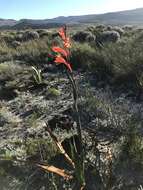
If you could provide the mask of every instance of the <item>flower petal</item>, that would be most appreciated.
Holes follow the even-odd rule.
[[[70,71],[71,73],[72,71],[71,65],[62,57],[60,56],[57,56],[54,62],[60,64],[65,64],[65,65]]]
[[[72,69],[70,64],[68,63],[66,64],[65,64],[70,71],[71,73],[72,71]]]
[[[57,63],[64,63],[65,65],[66,61],[63,57],[59,56],[56,57],[54,62]]]
[[[68,36],[64,41],[64,47],[66,48],[70,48],[71,47],[70,38]]]
[[[61,53],[63,56],[68,57],[69,53],[69,52],[59,47],[55,46],[51,48],[53,49],[52,50],[57,53]]]

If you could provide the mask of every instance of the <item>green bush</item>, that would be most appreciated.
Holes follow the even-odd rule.
[[[125,84],[130,87],[137,88],[139,87],[139,84],[138,77],[139,79],[142,74],[143,62],[143,56],[142,52],[143,44],[137,42],[137,39],[133,39],[128,41],[123,45],[122,43],[113,44],[109,44],[103,49],[110,60],[110,62],[112,65],[114,76],[114,82],[118,84]]]
[[[33,41],[26,42],[24,43],[20,46],[16,48],[16,52],[15,57],[16,59],[26,61],[24,62],[35,64],[39,64],[47,62],[48,58],[47,59],[47,55],[49,51],[49,46],[47,41],[43,40],[31,40]]]
[[[1,63],[0,66],[0,80],[11,80],[15,78],[15,76],[18,76],[18,74],[22,73],[25,68],[26,67],[21,67],[20,65],[15,62],[3,62],[5,63]]]
[[[13,59],[13,55],[15,52],[15,50],[9,47],[7,43],[3,40],[1,41],[0,42],[0,62],[8,61]]]
[[[93,47],[86,43],[82,44],[78,43],[74,43],[71,52],[71,61],[73,65],[74,69],[81,68],[85,70],[88,70],[96,74],[96,77],[100,80],[105,80],[110,79],[107,81],[109,81],[113,84],[119,86],[129,87],[132,89],[136,89],[140,88],[141,84],[140,79],[142,75],[143,67],[143,56],[142,52],[143,46],[143,42],[142,33],[140,33],[131,38],[124,38],[117,43],[108,43],[104,44],[101,48]]]
[[[99,79],[103,79],[107,77],[108,76],[112,75],[112,64],[110,63],[111,61],[108,57],[106,51],[96,48],[96,49],[92,47],[88,44],[86,43],[82,44],[78,43],[75,43],[73,46],[71,53],[71,61],[74,68],[81,68],[85,70],[88,70],[96,74],[96,75]]]
[[[138,119],[140,118],[131,118],[131,119],[128,124],[128,128],[126,133],[125,134],[125,140],[122,146],[122,151],[120,156],[121,160],[124,159],[124,162],[128,162],[125,164],[132,164],[132,166],[139,165],[137,166],[143,167],[143,138],[139,133],[139,127],[141,123],[142,122]]]
[[[73,43],[72,49],[71,52],[71,56],[70,60],[73,66],[73,68],[77,69],[78,68],[86,69],[90,69],[90,67],[95,61],[94,62],[95,49],[90,46],[90,45],[86,43],[82,44],[78,43]]]

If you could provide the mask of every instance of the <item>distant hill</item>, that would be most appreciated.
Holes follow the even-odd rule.
[[[118,25],[116,24],[123,25],[127,24],[138,25],[143,25],[143,8],[138,8],[138,9],[123,11],[118,12],[114,12],[102,14],[95,14],[89,15],[77,16],[59,17],[52,19],[51,18],[52,22],[65,23],[98,23],[109,24]]]
[[[0,27],[5,26],[12,26],[18,23],[16,22],[18,21],[11,19],[0,19]]]
[[[10,19],[4,20],[6,19],[0,19],[0,28],[20,29],[27,28],[47,28],[59,26],[63,24],[70,24],[70,25],[86,23],[99,23],[115,25],[128,25],[126,24],[135,25],[142,25],[143,27],[143,8],[138,8],[138,9],[123,11],[117,12],[113,12],[102,14],[83,15],[81,16],[70,16],[66,17],[62,16],[51,19],[40,20],[24,19],[17,21]]]
[[[37,20],[27,19],[23,19],[19,21],[17,23],[11,27],[11,29],[22,29],[31,28],[35,29],[44,28],[51,28],[58,27],[62,26],[62,23],[58,22],[60,23],[51,22],[48,20]]]

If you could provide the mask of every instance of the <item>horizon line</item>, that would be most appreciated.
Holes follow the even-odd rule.
[[[62,15],[58,16],[49,18],[22,18],[18,19],[10,18],[1,18],[0,16],[0,21],[1,19],[4,20],[12,20],[16,21],[25,20],[49,20],[61,17],[67,18],[65,17],[72,17],[76,16],[74,17],[78,16],[76,17],[81,16],[96,15],[102,15],[107,14],[120,12],[129,11],[140,9],[143,9],[143,7],[138,7],[136,8],[128,9],[115,11],[111,11],[107,12],[109,11],[98,13],[85,14],[73,15],[64,15],[66,16]]]

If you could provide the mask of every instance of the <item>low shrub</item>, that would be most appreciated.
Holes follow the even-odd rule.
[[[18,64],[15,63],[17,62],[3,62],[5,63],[1,63],[0,66],[0,80],[11,80],[15,78],[15,76],[16,76],[20,73],[22,73],[24,68],[22,67]]]
[[[97,44],[101,44],[104,45],[102,44],[109,42],[107,43],[112,42],[117,42],[120,38],[120,33],[116,31],[112,30],[113,31],[105,31],[99,34],[97,40]]]
[[[74,47],[72,48],[71,55],[71,61],[73,65],[74,68],[81,68],[84,70],[88,70],[96,74],[97,78],[102,79],[107,79],[105,78],[113,74],[112,71],[112,66],[111,62],[106,53],[106,52],[97,48],[96,49],[90,46],[89,44],[85,43],[83,44],[75,43]],[[75,63],[79,63],[75,65]]]
[[[41,64],[46,62],[46,64],[48,60],[47,57],[47,53],[49,49],[49,46],[47,41],[43,40],[31,40],[33,41],[26,42],[22,44],[16,48],[16,52],[14,56],[16,59],[21,60],[22,60],[28,63],[32,63],[34,65]]]
[[[1,41],[0,44],[0,62],[8,61],[13,59],[13,55],[15,52],[15,50],[13,48],[9,47],[7,43],[5,41]]]
[[[80,31],[76,32],[72,37],[74,41],[75,39],[75,41],[83,43],[84,42],[90,42],[95,41],[96,38],[95,35],[94,36],[91,32],[85,31]]]
[[[79,68],[86,69],[90,69],[90,66],[93,65],[91,64],[95,62],[94,57],[95,53],[95,49],[90,46],[90,45],[86,43],[82,44],[76,42],[76,44],[75,42],[71,50],[71,62],[74,68],[75,69]]]
[[[81,44],[79,43],[75,43],[72,49],[71,54],[71,61],[75,69],[80,68],[84,70],[88,70],[96,74],[96,77],[100,80],[109,81],[112,84],[123,87],[132,89],[137,90],[142,86],[140,80],[142,75],[143,69],[143,56],[142,52],[143,44],[143,38],[141,38],[142,34],[141,33],[131,38],[125,40],[123,39],[121,40],[117,43],[108,43],[104,44],[101,48],[94,47],[89,44],[85,43]],[[75,63],[79,63],[75,65]]]

